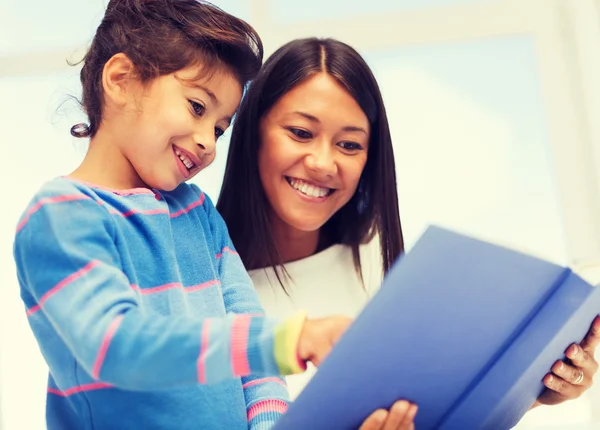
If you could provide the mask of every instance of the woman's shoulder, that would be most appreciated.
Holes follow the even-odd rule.
[[[360,310],[366,301],[367,295],[358,275],[354,268],[351,248],[343,245],[334,245],[312,256],[286,264],[277,268],[277,274],[273,268],[253,270],[249,272],[263,307],[268,315],[279,318],[284,318],[301,309],[306,310],[310,317],[316,318],[333,314],[346,314],[352,317]]]
[[[278,272],[286,272],[291,278],[320,277],[325,274],[331,275],[336,274],[341,271],[345,272],[354,271],[354,259],[351,245],[340,244],[336,244],[308,257],[287,263],[285,265],[277,267]],[[382,263],[378,240],[375,239],[369,243],[360,246],[359,251],[361,266],[363,277],[367,276],[374,279],[379,284],[382,276]],[[275,276],[275,271],[272,267],[250,270],[249,272],[252,278],[259,278]]]
[[[292,278],[303,277],[311,275],[319,276],[323,271],[328,271],[335,270],[341,267],[346,267],[348,263],[352,263],[352,252],[351,247],[341,244],[335,244],[313,255],[294,261],[286,263],[284,265],[275,267],[278,273],[285,272]],[[271,267],[250,270],[249,273],[252,278],[270,277],[275,275],[275,269]]]
[[[376,290],[381,282],[381,266],[380,259],[367,245],[360,248],[362,279],[355,267],[352,246],[337,244],[306,258],[277,267],[277,274],[272,267],[253,270],[249,272],[256,289],[264,303],[276,303],[281,304],[291,301],[298,305],[305,303],[308,307],[311,303],[325,300],[339,303],[364,304],[366,297]]]

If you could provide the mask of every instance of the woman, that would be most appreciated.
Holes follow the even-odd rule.
[[[250,272],[266,312],[274,316],[285,316],[298,309],[306,309],[312,317],[343,313],[353,316],[358,313],[393,262],[403,251],[402,231],[399,218],[393,149],[385,109],[377,83],[367,64],[353,48],[336,40],[311,38],[292,41],[279,49],[268,59],[242,101],[233,130],[223,185],[217,207],[226,221],[233,241],[246,267]],[[554,404],[577,397],[589,388],[598,367],[592,355],[600,339],[600,318],[596,318],[589,333],[581,344],[570,346],[566,353],[571,363],[557,362],[543,380],[547,388],[535,404]],[[310,377],[308,373],[288,379],[290,393],[294,398]]]

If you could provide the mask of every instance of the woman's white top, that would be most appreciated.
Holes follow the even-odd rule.
[[[286,269],[291,278],[287,279],[281,270],[280,276],[287,290],[287,295],[279,283],[272,268],[260,269],[249,271],[267,316],[284,319],[299,310],[306,310],[310,318],[316,318],[340,314],[355,317],[365,305],[368,299],[380,285],[382,277],[382,267],[378,240],[374,240],[369,244],[360,247],[364,286],[354,266],[351,247],[344,245],[335,245],[309,257],[285,264]],[[292,399],[296,398],[315,372],[315,368],[310,366],[305,373],[287,377],[288,388]]]

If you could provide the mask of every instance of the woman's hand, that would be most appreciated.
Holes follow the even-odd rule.
[[[381,409],[375,411],[365,420],[359,430],[413,430],[415,429],[413,421],[417,411],[417,406],[404,400],[395,402],[388,412],[387,410]]]
[[[547,374],[543,379],[543,383],[547,387],[537,400],[533,407],[541,405],[554,405],[562,402],[580,397],[585,391],[591,387],[593,378],[597,371],[599,366],[594,357],[595,349],[600,343],[600,316],[597,316],[592,323],[590,329],[580,344],[573,344],[568,347],[565,353],[568,360],[558,361],[552,366],[551,373]]]

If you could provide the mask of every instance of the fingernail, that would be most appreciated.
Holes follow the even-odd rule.
[[[413,404],[410,411],[409,412],[410,419],[414,419],[414,418],[416,415],[418,410],[418,406]]]
[[[576,356],[579,352],[579,347],[577,345],[573,345],[572,351],[572,355],[573,357]]]
[[[373,416],[374,419],[380,424],[381,424],[386,420],[387,416],[388,415],[386,411],[382,410],[378,410]]]
[[[573,358],[576,354],[577,356],[577,345],[575,344],[573,344],[569,346],[565,352],[565,355],[569,358]]]
[[[398,401],[392,406],[397,410],[402,411],[406,409],[410,406],[408,402],[404,400],[400,400],[402,401]]]
[[[549,377],[548,375],[547,382],[548,384],[552,384],[554,382],[554,378],[551,374]]]

